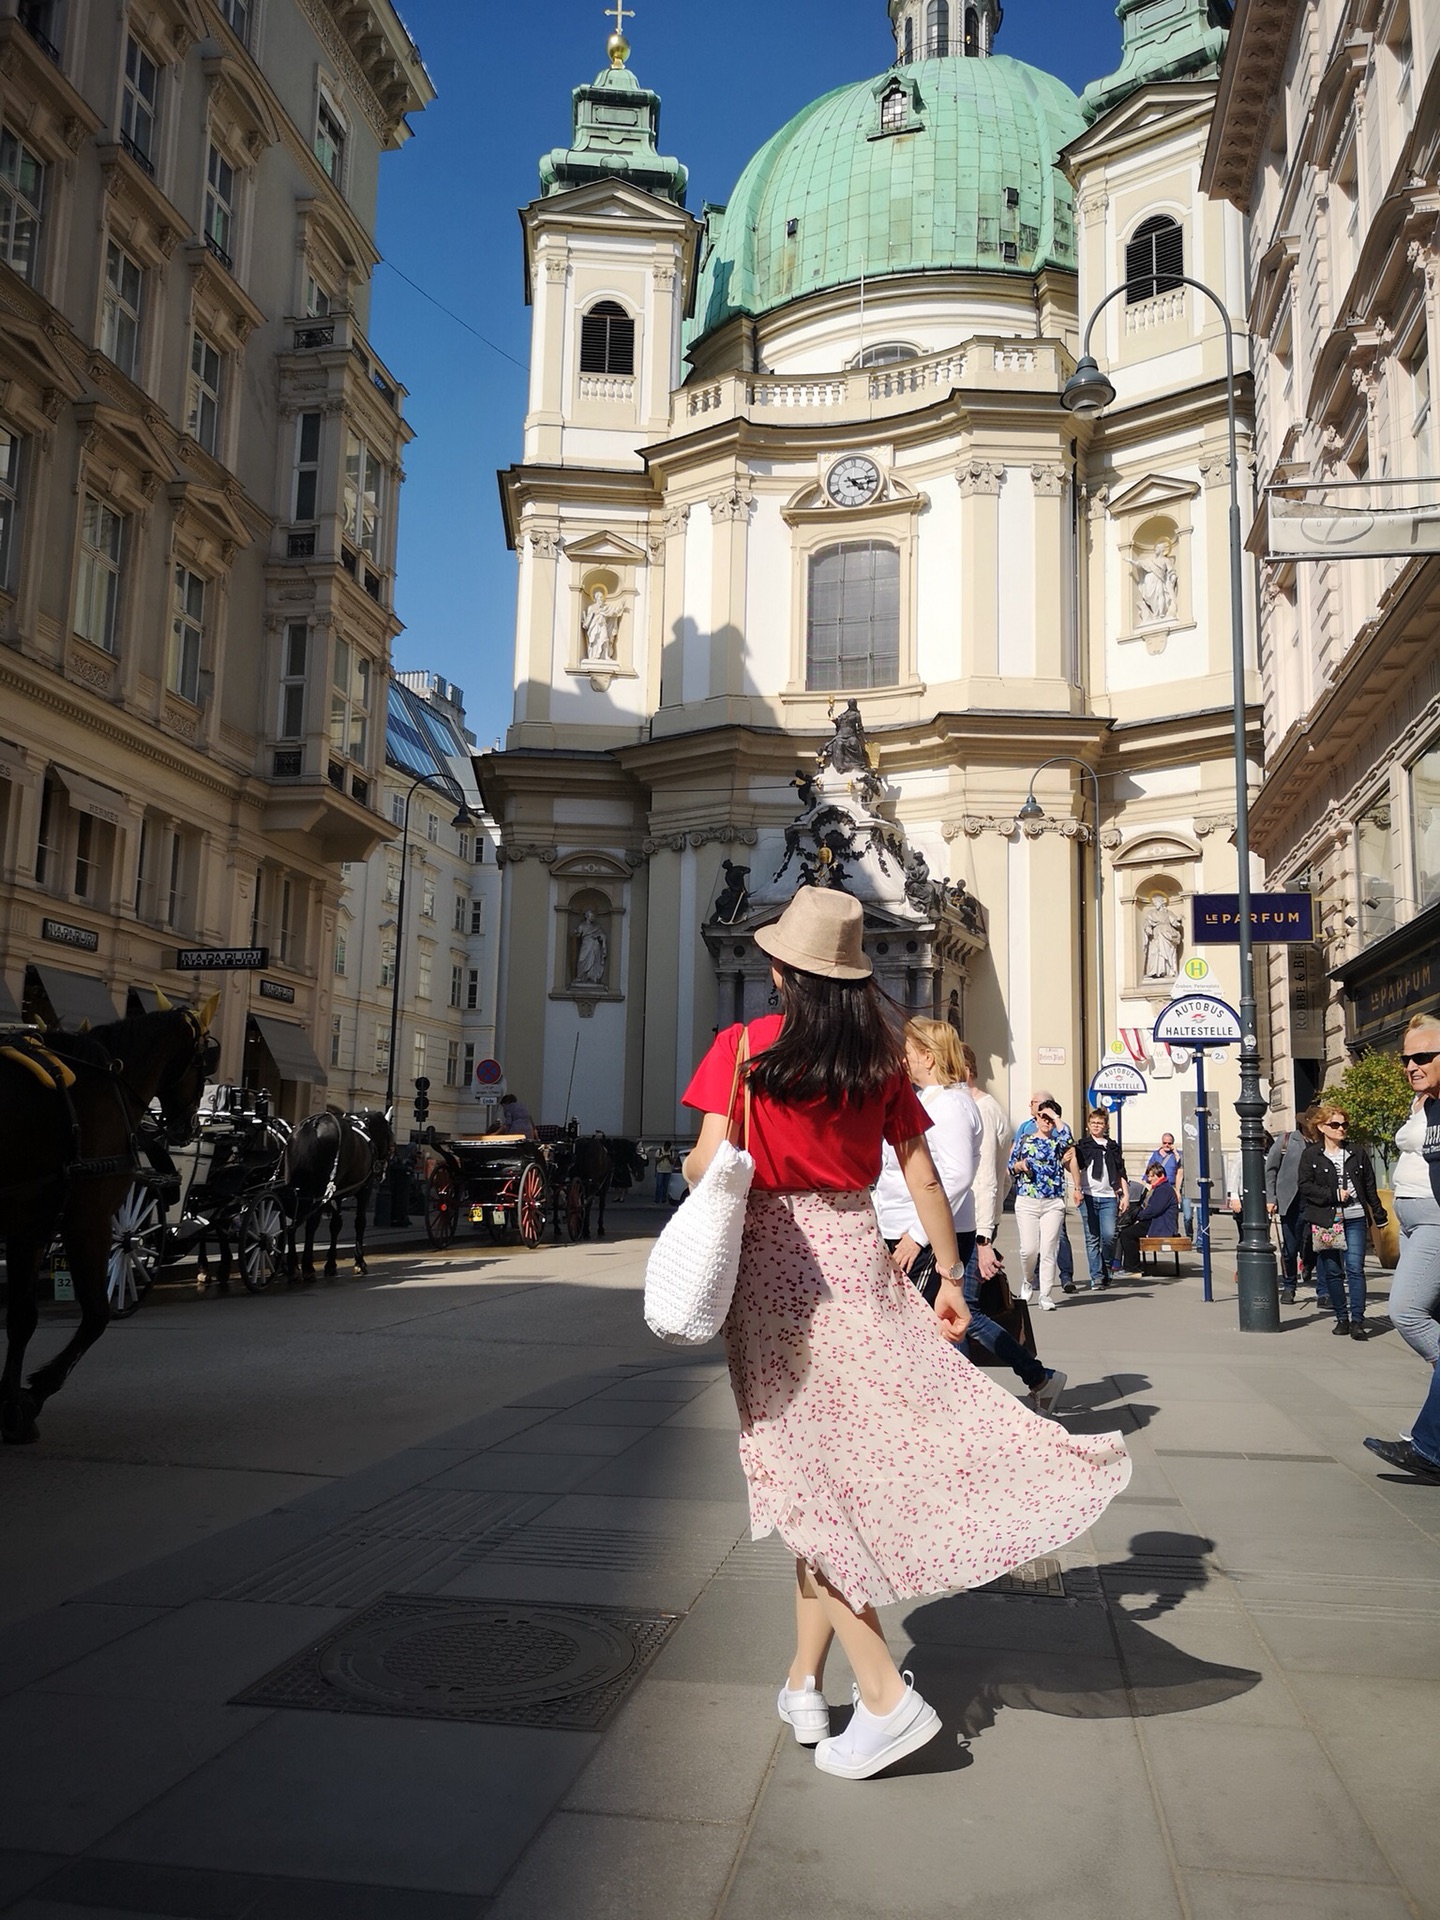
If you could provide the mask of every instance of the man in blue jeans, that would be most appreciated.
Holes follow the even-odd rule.
[[[1426,1482],[1440,1485],[1440,1367],[1433,1369],[1428,1394],[1408,1440],[1388,1441],[1368,1436],[1363,1444],[1388,1463]]]

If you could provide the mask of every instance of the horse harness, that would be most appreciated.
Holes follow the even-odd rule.
[[[66,1058],[32,1027],[0,1029],[0,1056],[30,1073],[40,1084],[63,1100],[73,1150],[56,1175],[65,1186],[73,1179],[107,1179],[129,1174],[142,1174],[142,1155],[154,1165],[154,1158],[140,1134],[141,1122],[133,1118],[125,1096],[139,1104],[137,1096],[124,1077],[124,1061],[109,1056],[93,1057],[82,1052]],[[124,1154],[87,1158],[83,1152],[81,1125],[71,1092],[81,1071],[103,1075],[114,1094],[125,1131],[127,1150]],[[205,1034],[191,1009],[184,1009],[198,1045],[203,1045]]]
[[[359,1116],[352,1114],[341,1116],[332,1113],[329,1117],[335,1120],[337,1131],[334,1159],[325,1191],[321,1201],[322,1208],[333,1205],[337,1196],[339,1166],[343,1150],[345,1129],[348,1126],[353,1135],[364,1143],[371,1156],[371,1178],[378,1178],[383,1164],[382,1154]]]

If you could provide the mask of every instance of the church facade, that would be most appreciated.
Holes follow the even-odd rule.
[[[678,1096],[717,1025],[765,1010],[771,981],[750,937],[803,880],[846,886],[866,903],[867,944],[886,987],[903,1005],[954,1020],[1012,1112],[1045,1084],[1074,1112],[1092,1070],[1115,1047],[1142,1064],[1150,1091],[1126,1113],[1126,1131],[1178,1127],[1189,1070],[1148,1038],[1189,947],[1190,897],[1235,887],[1223,324],[1211,303],[1175,278],[1190,274],[1214,288],[1243,338],[1244,284],[1239,216],[1198,191],[1225,28],[1200,0],[1124,3],[1120,68],[1076,97],[1061,81],[996,51],[999,7],[889,0],[893,63],[805,108],[749,162],[726,206],[688,211],[686,168],[658,152],[659,99],[633,75],[619,34],[597,79],[574,90],[572,143],[541,160],[541,195],[522,212],[534,345],[522,460],[501,476],[508,535],[519,565],[514,718],[504,749],[476,761],[504,860],[504,937],[497,1044],[509,1081],[541,1119],[656,1137],[692,1131]],[[1090,342],[1118,391],[1107,413],[1086,421],[1060,404],[1090,310],[1119,285]],[[1249,498],[1250,397],[1241,369],[1242,495]],[[1220,950],[1208,984],[1235,990]]]

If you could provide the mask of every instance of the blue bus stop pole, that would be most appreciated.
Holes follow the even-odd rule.
[[[1199,1047],[1195,1053],[1197,1074],[1195,1110],[1198,1134],[1197,1143],[1200,1196],[1200,1241],[1202,1265],[1203,1299],[1207,1304],[1213,1301],[1210,1234],[1210,1188],[1208,1110],[1204,1074],[1205,1050]]]

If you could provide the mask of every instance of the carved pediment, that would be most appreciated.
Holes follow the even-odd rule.
[[[1111,518],[1137,516],[1168,508],[1175,508],[1196,498],[1200,492],[1200,484],[1175,476],[1151,473],[1118,494],[1111,496],[1108,508]]]
[[[1171,829],[1138,834],[1133,840],[1126,840],[1114,854],[1111,863],[1115,868],[1149,868],[1197,861],[1202,857],[1199,843],[1188,835]]]
[[[622,859],[611,852],[601,849],[582,849],[570,853],[551,863],[551,873],[559,879],[627,881],[632,877],[631,869]]]
[[[566,540],[564,550],[568,558],[586,565],[643,565],[648,563],[649,554],[646,548],[609,531],[605,531],[577,540]]]
[[[203,60],[203,68],[210,86],[210,110],[212,131],[226,149],[235,154],[244,153],[252,163],[265,149],[280,141],[280,128],[261,92],[252,86],[241,63],[227,53],[216,53]]]

